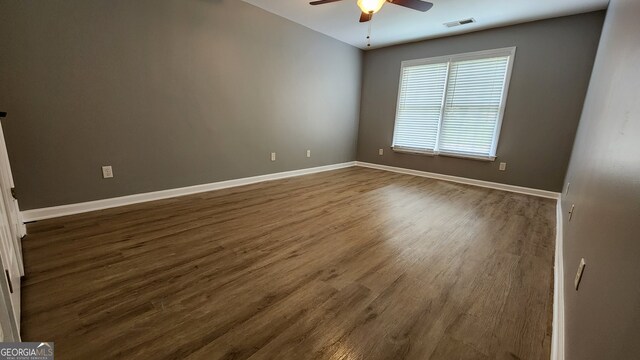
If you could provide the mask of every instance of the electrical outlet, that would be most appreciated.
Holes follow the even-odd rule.
[[[502,171],[506,171],[507,163],[505,162],[501,162],[499,165],[499,170]]]
[[[585,264],[586,266],[585,260],[586,259],[582,258],[579,265],[574,282],[575,288],[577,292],[578,289],[584,272]]]
[[[104,179],[112,178],[114,177],[113,173],[112,166],[102,166],[102,174]]]
[[[378,153],[379,153],[380,156],[384,155],[384,149],[379,149]]]
[[[273,152],[271,154],[271,160],[272,162],[276,161],[276,154],[277,153]]]
[[[307,150],[306,153],[306,157],[309,158],[311,157],[311,150]]]

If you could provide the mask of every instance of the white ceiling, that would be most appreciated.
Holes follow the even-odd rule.
[[[609,0],[430,0],[435,4],[432,9],[424,13],[388,3],[375,15],[372,24],[372,48],[418,40],[445,36],[495,27],[597,10],[606,8]],[[254,5],[354,46],[365,49],[368,24],[358,22],[360,11],[356,4],[356,0],[348,0],[311,7],[308,0],[242,0]],[[474,17],[477,23],[447,29],[443,23]]]

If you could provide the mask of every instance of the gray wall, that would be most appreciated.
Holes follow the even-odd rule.
[[[355,160],[361,77],[361,51],[238,0],[4,0],[0,2],[0,111],[8,111],[9,117],[3,120],[20,203],[23,210],[106,198]],[[107,181],[101,178],[101,165],[113,165],[115,178]],[[270,151],[278,152],[278,162],[270,162]],[[312,149],[312,158],[306,159],[306,149]]]
[[[613,0],[609,8],[577,136],[566,181],[571,183],[568,193],[563,199],[564,225],[565,317],[566,359],[573,360],[640,359],[640,39],[640,3],[636,0]],[[585,258],[587,266],[578,292],[573,287],[574,276],[581,258]],[[567,212],[575,204],[574,215],[569,223]]]
[[[357,159],[362,161],[440,173],[554,191],[561,189],[593,64],[604,17],[604,11],[534,22],[462,35],[390,47],[366,52],[364,58],[363,88]],[[510,87],[497,154],[497,162],[485,162],[440,156],[436,157],[391,152],[401,61],[506,47],[517,46]],[[499,162],[508,162],[507,172],[498,171]],[[378,148],[385,148],[385,156],[378,156]]]

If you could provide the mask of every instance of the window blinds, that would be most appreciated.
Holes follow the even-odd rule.
[[[491,156],[495,133],[502,102],[502,97],[508,61],[508,57],[493,58],[456,62],[452,62],[446,95],[439,148],[441,152],[463,153]]]
[[[504,108],[507,79],[514,49],[504,49],[473,56],[466,55],[454,56],[439,60],[427,59],[427,64],[403,64],[393,145],[394,149],[420,152],[490,158],[494,157],[502,114]]]
[[[408,150],[431,151],[435,149],[443,102],[443,96],[448,68],[448,63],[438,63],[403,68],[401,79],[401,88],[399,98],[394,137],[395,141],[394,146]]]

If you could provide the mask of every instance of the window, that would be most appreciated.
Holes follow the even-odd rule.
[[[393,150],[417,153],[450,155],[482,159],[494,160],[505,106],[511,69],[516,48],[506,48],[479,52],[403,62],[401,75],[393,143]]]

